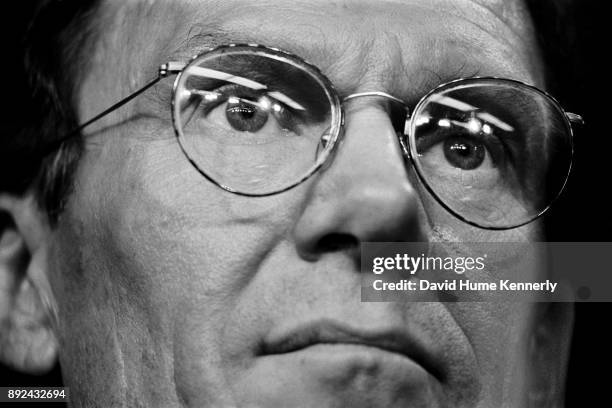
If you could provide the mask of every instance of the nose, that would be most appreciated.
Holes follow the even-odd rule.
[[[395,130],[388,112],[370,100],[354,100],[347,104],[345,134],[331,164],[318,175],[311,185],[305,204],[294,229],[294,237],[299,255],[305,259],[314,260],[326,253],[343,250],[351,250],[357,255],[360,242],[423,241],[424,216],[417,192],[407,176],[407,165]]]

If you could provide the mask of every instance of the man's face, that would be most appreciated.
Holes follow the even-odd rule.
[[[87,136],[85,153],[77,173],[75,188],[52,242],[52,287],[59,304],[60,361],[74,400],[95,401],[104,407],[126,399],[128,406],[363,407],[497,406],[515,401],[523,388],[525,351],[533,312],[525,305],[478,303],[360,302],[359,243],[369,241],[528,241],[538,237],[537,224],[505,232],[486,231],[464,224],[441,208],[421,187],[406,164],[387,112],[372,98],[347,104],[344,140],[331,164],[301,186],[281,194],[257,199],[226,193],[202,177],[186,160],[175,138],[170,117],[171,81],[165,81],[133,103],[106,118]],[[513,78],[542,86],[542,77],[526,17],[515,2],[490,0],[320,1],[176,1],[110,2],[100,9],[102,39],[92,51],[92,64],[80,92],[80,118],[89,118],[155,76],[155,69],[166,60],[186,59],[210,46],[230,42],[263,44],[293,52],[319,67],[342,95],[366,91],[384,91],[413,104],[436,84],[475,74]],[[384,344],[399,345],[403,352],[388,351]]]

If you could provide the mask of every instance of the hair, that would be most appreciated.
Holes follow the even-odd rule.
[[[52,224],[57,221],[71,190],[72,178],[82,151],[82,144],[79,138],[74,138],[50,152],[49,146],[78,126],[76,95],[83,77],[88,70],[87,46],[94,43],[98,32],[94,17],[100,0],[38,0],[33,7],[25,12],[30,14],[29,23],[21,40],[22,76],[10,75],[19,82],[12,85],[18,112],[11,112],[18,118],[7,118],[16,123],[9,127],[0,138],[0,191],[20,195],[32,189],[40,207],[46,211]]]
[[[74,138],[49,154],[47,147],[78,126],[76,95],[85,74],[89,68],[87,49],[95,44],[99,31],[95,17],[101,0],[38,0],[29,20],[29,24],[22,46],[25,82],[19,89],[25,88],[26,101],[16,109],[26,112],[26,118],[20,118],[21,123],[9,128],[0,138],[0,192],[20,194],[33,190],[41,209],[45,210],[52,225],[56,223],[72,190],[73,178],[82,150],[81,138]],[[533,21],[543,57],[547,67],[555,67],[555,71],[548,70],[547,87],[555,92],[562,90],[560,77],[568,73],[557,68],[566,66],[574,37],[572,30],[575,25],[571,21],[573,0],[525,0]]]

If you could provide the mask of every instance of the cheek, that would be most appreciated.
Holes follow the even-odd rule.
[[[135,144],[105,151],[96,157],[85,157],[78,175],[76,187],[58,233],[57,256],[59,260],[56,289],[62,301],[60,309],[67,333],[80,333],[64,339],[65,350],[73,350],[75,355],[89,355],[80,349],[95,349],[93,365],[102,372],[135,371],[149,368],[149,386],[140,374],[128,377],[139,383],[134,386],[149,387],[156,383],[151,377],[157,377],[160,382],[173,377],[173,354],[176,350],[175,338],[204,345],[218,343],[219,325],[223,325],[241,291],[249,282],[263,260],[292,227],[289,221],[296,218],[297,202],[268,198],[256,200],[234,196],[210,184],[192,168],[174,143],[152,141],[149,145]],[[82,331],[69,330],[81,326]],[[96,379],[84,374],[91,382]]]
[[[274,246],[290,226],[287,220],[291,220],[289,205],[271,199],[266,202],[257,202],[225,192],[214,186],[196,172],[185,159],[175,143],[170,142],[151,146],[134,145],[124,160],[126,164],[112,179],[105,183],[102,193],[107,201],[98,201],[96,224],[99,235],[90,237],[100,241],[101,246],[110,252],[105,258],[114,264],[125,265],[125,269],[135,271],[134,278],[140,278],[146,281],[153,280],[190,291],[223,295],[232,294],[259,262],[268,249]]]
[[[215,187],[195,171],[182,154],[174,139],[134,144],[113,149],[94,159],[93,163],[83,163],[79,180],[88,180],[78,184],[72,207],[75,219],[74,225],[79,227],[85,241],[97,250],[93,255],[96,262],[135,271],[128,278],[150,280],[156,277],[164,282],[179,282],[198,285],[202,281],[211,286],[225,286],[226,270],[247,269],[268,248],[274,245],[290,226],[288,220],[292,219],[292,204],[274,199],[255,200],[236,196]]]
[[[481,394],[489,399],[483,406],[501,406],[510,396],[515,397],[522,394],[524,390],[525,369],[530,368],[529,341],[532,330],[535,307],[533,303],[519,302],[459,302],[446,305],[448,309],[468,340],[475,355],[482,384]]]
[[[411,184],[417,189],[419,196],[419,207],[421,219],[426,220],[429,233],[428,239],[433,242],[477,242],[484,243],[507,242],[527,242],[542,241],[544,237],[544,227],[542,222],[536,221],[521,227],[503,231],[489,230],[472,226],[464,222],[444,208],[424,186],[412,170],[409,174]]]

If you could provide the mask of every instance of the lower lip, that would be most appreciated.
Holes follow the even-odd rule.
[[[418,363],[404,355],[377,347],[368,345],[345,343],[319,343],[292,352],[269,356],[279,358],[294,358],[300,366],[318,373],[325,377],[371,377],[392,375],[397,377],[397,381],[421,382],[430,379],[431,375]]]
[[[322,343],[285,353],[260,355],[249,369],[242,372],[245,376],[242,381],[245,400],[258,402],[254,406],[280,407],[303,406],[307,400],[309,406],[326,407],[331,406],[372,407],[390,407],[439,406],[434,403],[442,393],[441,384],[419,364],[404,355],[376,347],[360,344],[338,343]]]

